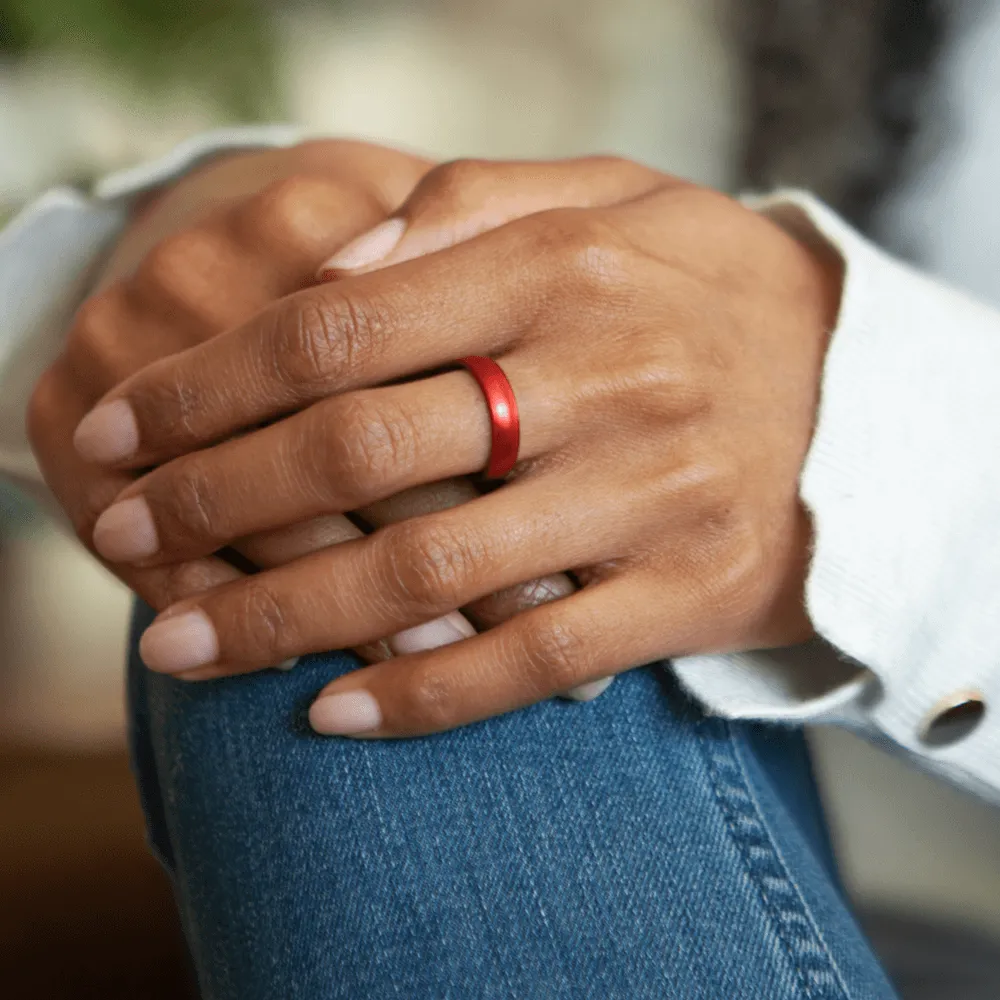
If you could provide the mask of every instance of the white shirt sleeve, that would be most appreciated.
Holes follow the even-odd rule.
[[[827,241],[845,261],[845,285],[839,317],[826,360],[817,427],[802,475],[802,495],[815,521],[815,549],[807,584],[808,609],[821,639],[786,650],[682,658],[673,665],[682,682],[710,711],[729,717],[794,722],[832,722],[856,728],[913,757],[921,766],[1000,803],[1000,530],[1000,328],[1000,314],[913,270],[874,247],[807,194],[786,191],[752,203],[801,238]],[[156,163],[106,178],[89,197],[67,188],[47,193],[0,232],[0,471],[44,500],[45,491],[25,438],[22,415],[33,384],[59,350],[66,328],[112,243],[125,224],[133,199],[226,149],[288,146],[302,138],[296,129],[272,126],[217,131],[190,140]],[[937,709],[973,694],[987,706],[984,720],[968,737],[948,747],[930,747],[921,736]]]
[[[856,728],[904,752],[923,767],[999,803],[1000,794],[1000,313],[884,254],[807,194],[786,191],[750,203],[805,240],[826,240],[845,260],[845,282],[840,312],[825,364],[817,425],[801,478],[801,493],[814,521],[815,541],[806,594],[808,610],[820,639],[788,650],[683,658],[673,664],[684,685],[714,713],[735,718],[838,723]],[[966,700],[986,707],[977,727],[947,746],[932,745],[927,728],[942,710]]]
[[[111,175],[98,183],[90,196],[68,187],[50,191],[24,210],[0,234],[0,473],[44,504],[50,500],[30,451],[24,429],[24,413],[33,386],[46,367],[56,358],[75,310],[90,288],[95,274],[128,219],[131,205],[139,195],[170,181],[223,151],[288,146],[302,138],[299,129],[283,126],[256,126],[216,130],[188,140],[158,161]]]

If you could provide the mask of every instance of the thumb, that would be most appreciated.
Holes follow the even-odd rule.
[[[361,274],[441,250],[536,212],[565,207],[596,207],[634,198],[671,183],[671,178],[644,166],[612,157],[593,157],[582,159],[546,162],[488,161],[465,160],[442,164],[426,174],[403,206],[391,217],[343,247],[319,268],[318,280],[329,280]]]

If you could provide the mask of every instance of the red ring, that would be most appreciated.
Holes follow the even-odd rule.
[[[459,359],[456,363],[467,369],[478,383],[486,399],[490,414],[492,433],[491,451],[486,473],[489,478],[504,478],[516,464],[520,442],[520,428],[518,408],[512,387],[501,367],[489,357],[470,356]]]

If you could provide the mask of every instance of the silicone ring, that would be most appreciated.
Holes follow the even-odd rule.
[[[489,478],[499,479],[505,477],[512,469],[517,461],[520,442],[520,428],[517,404],[512,387],[501,367],[489,357],[470,356],[459,359],[456,363],[467,369],[475,379],[483,392],[489,409],[492,432],[491,451],[486,473]]]

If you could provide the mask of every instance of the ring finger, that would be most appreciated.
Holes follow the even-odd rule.
[[[256,432],[172,461],[131,485],[101,517],[94,528],[94,547],[109,561],[154,564],[210,553],[238,538],[326,514],[351,511],[418,485],[482,470],[489,458],[491,434],[489,415],[481,391],[469,373],[458,371],[400,385],[359,391],[332,398]],[[504,363],[518,399],[521,416],[521,459],[532,459],[557,447],[566,434],[550,401],[557,396],[547,384],[512,358]]]
[[[587,565],[617,558],[639,528],[613,516],[619,505],[617,491],[588,489],[580,500],[567,504],[567,471],[521,481],[462,506],[388,527],[366,538],[344,544],[169,609],[151,627],[143,641],[142,655],[151,668],[172,673],[214,663],[268,664],[307,652],[358,645],[422,622],[510,586],[555,572],[566,566]]]

